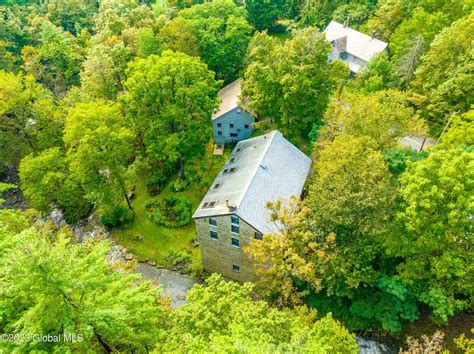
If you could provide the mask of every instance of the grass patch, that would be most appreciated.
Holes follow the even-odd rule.
[[[132,203],[135,214],[135,220],[130,228],[114,230],[112,236],[117,243],[125,247],[136,256],[139,261],[153,260],[160,267],[168,266],[168,257],[176,251],[184,252],[190,255],[194,266],[198,266],[200,262],[199,247],[193,247],[191,243],[196,237],[195,223],[191,221],[188,225],[177,228],[169,228],[158,225],[148,218],[145,211],[145,205],[146,201],[159,200],[173,195],[187,197],[191,202],[194,212],[208,189],[210,184],[219,172],[232,149],[227,147],[223,156],[213,156],[213,143],[208,143],[205,155],[197,158],[186,166],[188,173],[199,168],[206,173],[209,184],[203,185],[196,181],[191,184],[183,192],[173,192],[170,187],[172,180],[168,183],[160,194],[154,197],[149,197],[145,183],[147,176],[146,172],[141,172],[135,182],[135,197]],[[141,239],[137,240],[138,235]]]

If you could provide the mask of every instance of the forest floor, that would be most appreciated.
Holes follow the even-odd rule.
[[[191,257],[193,266],[200,267],[200,255],[198,247],[193,247],[192,243],[196,236],[195,225],[193,221],[183,227],[175,228],[168,228],[152,222],[147,216],[145,210],[145,203],[150,200],[166,198],[173,195],[186,197],[190,200],[194,212],[207,191],[210,185],[222,167],[231,150],[227,148],[222,156],[213,156],[213,144],[209,143],[204,156],[197,157],[194,162],[189,164],[187,173],[190,174],[197,169],[205,172],[209,184],[205,185],[198,180],[194,181],[182,192],[175,192],[171,190],[171,180],[157,196],[152,197],[148,195],[146,185],[146,175],[142,174],[135,184],[135,196],[132,202],[135,214],[135,219],[133,224],[130,228],[114,230],[112,236],[117,243],[125,247],[136,256],[138,261],[153,261],[160,267],[169,267],[168,256],[174,251],[184,252]]]

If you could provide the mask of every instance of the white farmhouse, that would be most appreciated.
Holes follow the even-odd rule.
[[[332,51],[329,56],[330,61],[334,61],[340,59],[347,64],[352,73],[356,74],[360,70],[374,57],[385,50],[388,44],[380,40],[376,39],[374,35],[369,36],[353,29],[349,27],[347,19],[343,25],[335,21],[331,21],[324,31],[327,40],[331,43]]]

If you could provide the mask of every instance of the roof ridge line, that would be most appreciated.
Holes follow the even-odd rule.
[[[246,196],[249,188],[254,180],[256,175],[257,175],[258,168],[260,168],[262,163],[268,152],[268,150],[272,143],[275,137],[279,131],[275,130],[265,135],[271,135],[271,141],[269,141],[263,154],[262,155],[261,159],[258,163],[252,177],[246,187],[242,199],[241,199],[239,204],[236,208],[235,213],[240,216],[238,212],[239,208]]]

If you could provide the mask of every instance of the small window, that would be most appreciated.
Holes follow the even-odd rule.
[[[202,206],[202,208],[212,208],[216,205],[217,201],[206,201]]]
[[[242,108],[237,108],[237,112],[238,114],[242,113]]]
[[[217,132],[218,136],[222,136],[222,131],[219,131]]]
[[[245,129],[249,129],[249,125],[247,124],[245,125],[244,126]]]
[[[234,128],[234,124],[232,123],[229,124],[230,128]]]
[[[217,220],[214,218],[209,218],[209,224],[212,226],[217,226]]]
[[[233,225],[231,225],[231,231],[232,233],[239,234],[239,226]]]
[[[229,161],[229,163],[233,163],[238,159],[236,157],[232,157]]]
[[[221,123],[217,123],[217,127],[220,128],[222,127],[222,124]]]
[[[218,182],[220,183],[216,183],[213,187],[213,190],[216,190],[220,188],[222,184],[223,183]]]
[[[210,231],[210,235],[211,239],[216,240],[218,240],[218,233],[215,231]]]
[[[239,225],[239,218],[236,216],[231,216],[231,222],[232,224]]]
[[[223,174],[228,174],[229,172],[229,168],[228,170],[227,168],[223,170]]]
[[[230,136],[233,137],[238,137],[238,134],[236,133],[230,133]]]
[[[240,244],[239,239],[235,238],[231,238],[231,245],[238,248],[240,247]]]
[[[241,151],[243,149],[240,147],[238,147],[235,152],[236,152],[236,153]]]
[[[229,169],[229,173],[234,173],[236,171],[237,167],[232,167]]]
[[[236,265],[232,265],[233,272],[238,273],[240,273],[240,266]]]
[[[255,232],[254,237],[256,240],[262,240],[263,238],[263,234],[259,232]]]

